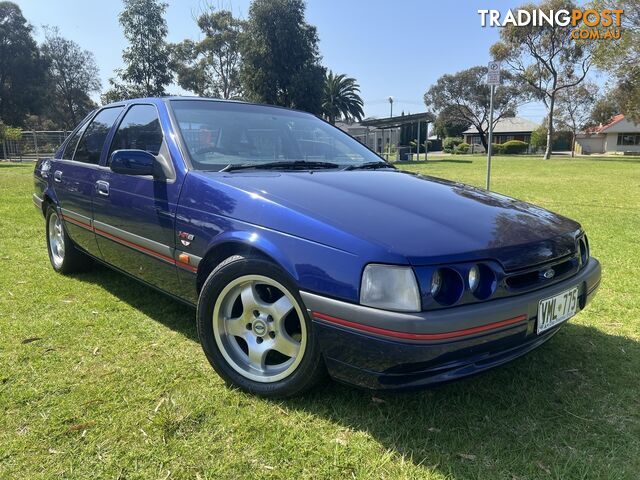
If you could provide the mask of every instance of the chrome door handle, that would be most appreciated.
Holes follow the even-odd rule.
[[[105,181],[96,181],[96,189],[97,193],[104,196],[108,196],[109,194],[109,183]]]
[[[55,182],[59,182],[58,183],[62,181],[62,171],[58,170],[57,169],[54,173],[53,177]]]

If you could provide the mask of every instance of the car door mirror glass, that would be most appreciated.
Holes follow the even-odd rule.
[[[124,150],[116,150],[111,154],[110,163],[110,169],[116,173],[131,175],[154,175],[156,160],[155,156],[148,152],[143,150],[129,149]]]

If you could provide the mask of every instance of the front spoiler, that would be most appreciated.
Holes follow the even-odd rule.
[[[301,291],[302,298],[311,316],[329,371],[334,378],[348,383],[376,389],[390,389],[413,388],[447,381],[476,373],[510,361],[541,345],[558,330],[559,326],[537,336],[536,329],[538,301],[579,285],[579,306],[581,311],[594,295],[600,283],[601,269],[599,262],[592,257],[585,268],[573,277],[541,290],[507,298],[435,311],[412,313],[390,312],[340,301]]]

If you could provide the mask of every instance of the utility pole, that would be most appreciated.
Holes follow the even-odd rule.
[[[388,99],[388,100],[390,104],[390,118],[393,117],[393,97],[390,96]]]

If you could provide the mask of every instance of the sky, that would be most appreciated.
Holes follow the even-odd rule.
[[[394,97],[393,113],[418,113],[426,110],[422,99],[425,91],[442,75],[485,64],[490,60],[489,47],[499,39],[499,28],[482,28],[477,10],[481,8],[494,8],[504,11],[523,3],[517,0],[466,1],[460,0],[437,1],[433,0],[307,0],[307,22],[317,26],[323,65],[337,73],[345,73],[357,80],[360,85],[366,116],[386,117],[390,112],[388,97]],[[42,25],[57,26],[65,37],[75,41],[95,55],[105,91],[115,68],[122,67],[121,52],[127,46],[117,19],[122,7],[121,0],[13,0],[20,6],[25,17],[35,28],[36,39],[43,40]],[[200,32],[193,19],[205,5],[203,0],[169,0],[166,16],[169,31],[168,42],[200,38]],[[230,8],[237,14],[247,17],[250,0],[209,0],[210,4]],[[517,115],[539,122],[545,115],[544,106],[538,102],[522,106]],[[185,93],[175,84],[168,89],[169,93]]]

